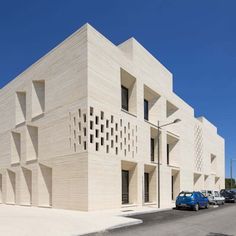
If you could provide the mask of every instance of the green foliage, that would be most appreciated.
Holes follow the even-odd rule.
[[[230,178],[226,178],[225,181],[225,187],[226,189],[230,189],[231,187],[231,179]],[[236,188],[236,184],[235,179],[232,179],[232,188]]]

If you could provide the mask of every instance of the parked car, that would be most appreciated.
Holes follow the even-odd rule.
[[[219,205],[224,205],[225,201],[225,198],[222,196],[221,195],[219,191],[205,190],[203,190],[201,191],[204,196],[208,198],[210,204]]]
[[[176,199],[176,209],[180,209],[178,208],[185,207],[190,208],[196,211],[197,211],[201,208],[208,208],[209,206],[209,202],[208,198],[204,196],[201,192],[195,191],[192,192],[184,191],[180,193]]]
[[[225,198],[225,202],[231,202],[236,203],[236,192],[232,191],[233,190],[228,190],[222,189],[220,192],[221,195]]]

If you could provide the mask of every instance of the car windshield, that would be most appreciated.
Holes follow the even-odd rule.
[[[182,197],[184,196],[189,197],[191,197],[193,193],[191,192],[182,192],[178,195]]]
[[[218,191],[215,191],[214,194],[216,197],[220,197],[220,195]]]

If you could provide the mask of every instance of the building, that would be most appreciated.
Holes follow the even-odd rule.
[[[0,177],[0,201],[6,204],[27,205],[89,211],[94,210],[117,208],[127,204],[140,206],[146,204],[157,204],[160,198],[160,207],[170,207],[180,190],[224,189],[224,139],[217,134],[217,128],[204,118],[194,118],[194,109],[173,92],[173,81],[171,73],[133,38],[117,46],[112,43],[88,24],[76,32],[0,90]],[[157,120],[161,125],[173,122],[176,118],[182,121],[161,128],[159,134],[160,172],[158,172],[158,137]],[[160,176],[160,192],[158,185],[158,176]]]

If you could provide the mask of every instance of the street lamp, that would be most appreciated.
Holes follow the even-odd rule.
[[[232,182],[233,178],[233,161],[236,161],[236,159],[231,159],[230,164],[231,180],[230,181],[230,188],[232,191],[233,184],[233,180]]]
[[[158,153],[158,164],[157,162],[158,166],[158,208],[160,208],[160,129],[163,127],[177,123],[181,121],[180,119],[175,119],[174,121],[163,125],[160,125],[160,121],[158,121],[157,129],[158,127],[157,137]]]

